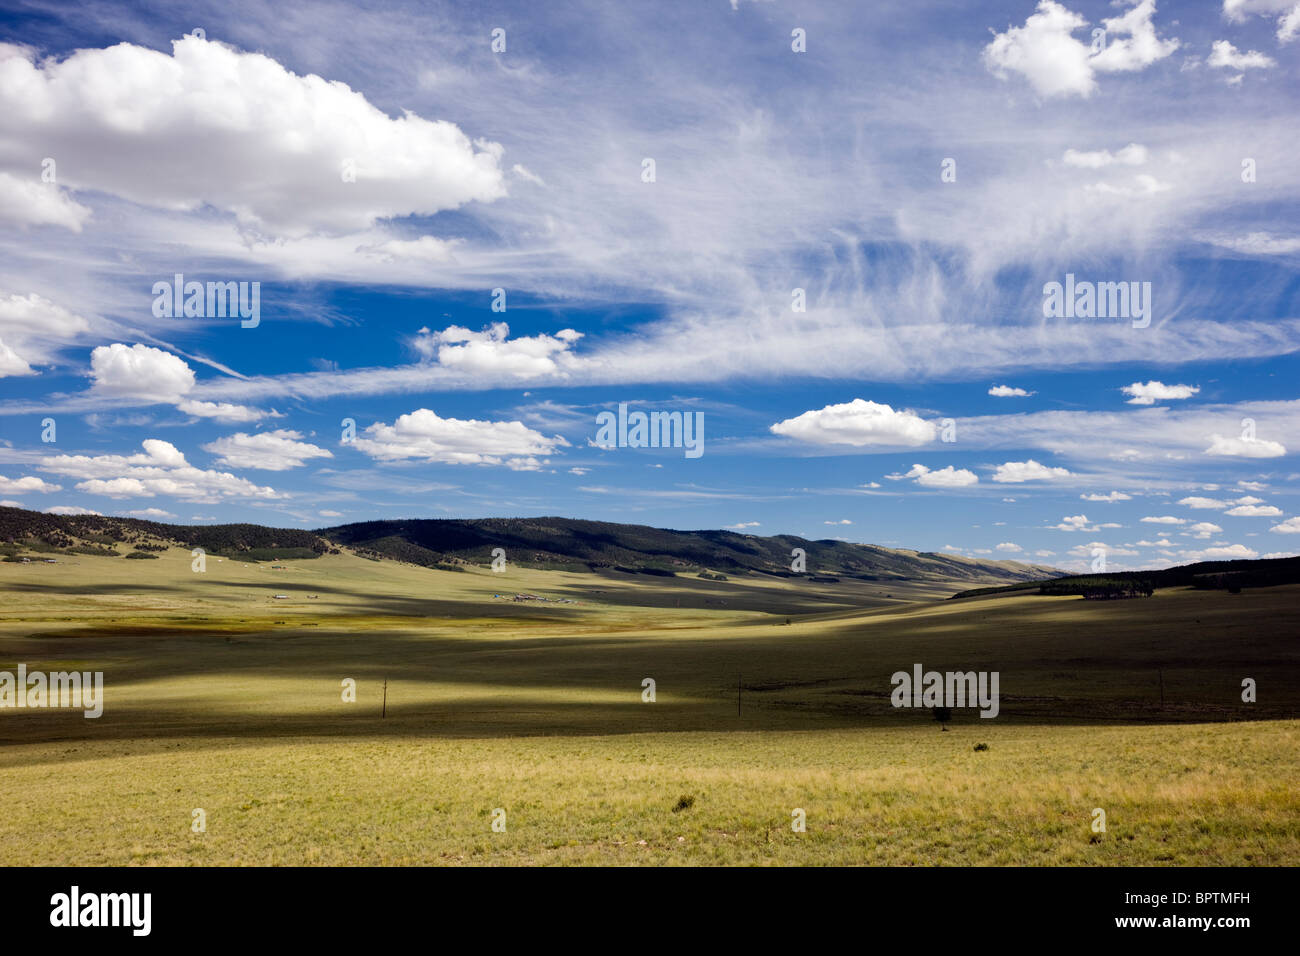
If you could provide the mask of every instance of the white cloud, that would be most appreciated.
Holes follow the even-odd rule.
[[[1003,552],[1019,552],[1024,550],[1019,545],[1012,542],[1003,542],[996,545],[995,550]]]
[[[1237,50],[1230,41],[1223,40],[1212,43],[1212,52],[1207,61],[1208,65],[1213,68],[1223,68],[1235,70],[1244,70],[1254,68],[1268,68],[1276,65],[1276,61],[1267,55],[1253,50],[1243,53]]]
[[[891,406],[861,399],[855,399],[848,403],[829,405],[819,410],[812,410],[770,426],[770,432],[815,444],[844,444],[856,446],[884,445],[889,446],[918,446],[934,441],[937,427],[909,410],[894,410]]]
[[[1082,500],[1113,503],[1124,500],[1130,500],[1131,496],[1127,494],[1116,491],[1112,491],[1106,495],[1093,493],[1079,495]]]
[[[193,400],[184,397],[196,387],[196,376],[184,359],[160,349],[140,344],[128,346],[119,342],[106,346],[98,346],[91,353],[92,394],[151,404],[156,403],[173,404],[182,412],[200,418],[211,418],[226,422],[250,422],[266,417],[266,413],[254,408],[230,403]]]
[[[204,450],[219,456],[218,463],[236,468],[282,471],[303,466],[309,459],[334,457],[329,451],[312,444],[301,441],[302,435],[296,431],[282,429],[252,434],[242,432],[220,438],[202,446]]]
[[[854,522],[848,519],[841,519],[837,521],[833,520],[828,520],[823,522],[823,524],[830,525],[850,525]]]
[[[70,516],[101,516],[100,512],[89,509],[79,506],[55,506],[44,510],[44,513],[57,515]]]
[[[1100,72],[1121,72],[1138,71],[1159,60],[1169,56],[1179,48],[1181,42],[1176,39],[1160,39],[1152,22],[1156,7],[1155,0],[1142,0],[1119,17],[1103,19],[1102,24],[1107,33],[1107,44],[1091,60],[1093,68]]]
[[[96,347],[91,354],[91,372],[94,391],[117,397],[165,403],[175,403],[195,386],[195,375],[186,362],[173,354],[154,347],[137,344],[129,347],[119,342],[111,345]]]
[[[1221,247],[1230,249],[1248,256],[1290,255],[1300,251],[1300,237],[1290,236],[1280,236],[1264,231],[1254,231],[1243,235],[1214,233],[1208,233],[1203,236],[1205,240]]]
[[[1146,162],[1148,155],[1147,148],[1134,142],[1113,153],[1104,149],[1096,151],[1079,151],[1068,148],[1062,157],[1065,165],[1078,168],[1099,169],[1115,165],[1140,166]]]
[[[1298,3],[1278,20],[1277,37],[1280,43],[1288,43],[1300,34],[1300,3]]]
[[[26,476],[16,479],[12,479],[5,476],[0,476],[0,494],[23,494],[29,492],[50,493],[62,490],[62,486],[50,483],[34,476]]]
[[[1145,516],[1139,520],[1144,523],[1175,525],[1187,524],[1186,520],[1173,516]]]
[[[1095,52],[1072,35],[1089,23],[1085,18],[1050,0],[1042,0],[1023,27],[1011,27],[1005,33],[997,34],[984,50],[984,64],[1002,78],[1008,71],[1022,74],[1039,95],[1046,97],[1076,95],[1088,97],[1096,90],[1096,73],[1138,71],[1171,54],[1179,47],[1178,39],[1159,39],[1151,19],[1157,9],[1154,0],[1143,0],[1122,15],[1101,21],[1107,37],[1106,45]]]
[[[1230,503],[1220,500],[1202,497],[1186,497],[1178,501],[1178,504],[1194,509],[1223,509],[1228,507]]]
[[[540,466],[539,458],[553,454],[560,447],[567,447],[569,443],[559,435],[549,438],[518,421],[504,422],[442,418],[429,409],[422,408],[398,417],[393,424],[375,423],[365,430],[367,437],[354,439],[352,446],[381,461],[412,459],[455,464],[505,465],[514,470],[537,470]]]
[[[1240,488],[1251,491],[1263,491],[1267,489],[1268,485],[1264,483],[1256,481],[1238,480],[1236,484]]]
[[[145,509],[131,511],[127,512],[131,516],[148,519],[161,518],[176,518],[175,514],[159,508],[150,507]]]
[[[1089,520],[1086,515],[1081,514],[1073,516],[1065,516],[1058,525],[1054,526],[1057,529],[1065,531],[1094,531],[1098,528],[1089,525]]]
[[[910,470],[904,474],[886,476],[892,479],[914,478],[917,484],[928,487],[945,488],[964,487],[978,483],[978,477],[971,471],[964,469],[957,469],[951,466],[936,470],[932,470],[922,464],[914,464]]]
[[[1096,88],[1089,47],[1073,37],[1073,32],[1087,25],[1085,18],[1050,0],[1042,0],[1037,7],[1037,12],[1029,16],[1023,27],[1011,27],[1004,33],[996,34],[983,53],[985,64],[1003,79],[1008,71],[1022,74],[1039,94],[1047,97],[1074,94],[1088,97]]]
[[[1256,438],[1236,437],[1224,437],[1216,433],[1210,436],[1211,443],[1204,453],[1210,455],[1229,457],[1267,458],[1278,457],[1288,454],[1285,446],[1278,442]]]
[[[0,377],[36,374],[29,363],[43,363],[51,361],[57,347],[72,341],[90,330],[90,323],[84,318],[36,294],[23,295],[15,294],[0,295]]]
[[[1219,525],[1209,522],[1198,522],[1190,526],[1183,534],[1188,536],[1200,538],[1207,538],[1213,535],[1222,533],[1223,529]]]
[[[233,498],[276,499],[286,497],[269,487],[259,486],[227,472],[200,469],[188,463],[184,455],[171,443],[156,439],[146,439],[141,443],[145,453],[128,456],[106,455],[95,456],[61,455],[46,457],[38,468],[63,476],[83,479],[75,486],[80,491],[117,498],[130,497],[172,496],[185,501],[210,502]]]
[[[997,385],[990,388],[987,393],[991,396],[1000,397],[1026,397],[1031,396],[1037,392],[1029,391],[1022,388],[1003,385]]]
[[[177,404],[178,410],[195,417],[204,418],[211,418],[228,423],[242,423],[256,421],[268,416],[260,410],[246,406],[232,404],[190,400],[186,399]]]
[[[1300,534],[1300,516],[1293,516],[1278,524],[1271,527],[1269,532],[1288,534]]]
[[[171,55],[124,42],[105,49],[80,49],[63,58],[35,61],[27,51],[8,45],[0,49],[0,110],[6,117],[0,152],[16,152],[25,144],[40,142],[48,155],[78,157],[58,170],[60,183],[76,190],[101,190],[144,205],[192,211],[206,204],[234,213],[242,223],[279,235],[356,231],[388,217],[434,214],[476,200],[489,201],[504,195],[499,144],[473,143],[454,123],[427,120],[409,112],[393,120],[343,83],[290,73],[272,58],[189,36],[174,42]],[[353,163],[355,182],[343,181],[347,161]],[[256,176],[248,173],[249,156],[258,156]]]
[[[1152,405],[1158,401],[1186,399],[1199,392],[1199,387],[1184,385],[1166,385],[1157,381],[1149,381],[1145,383],[1135,383],[1122,387],[1121,391],[1131,396],[1127,404],[1142,405]]]
[[[344,513],[333,510],[326,509],[318,511],[318,517],[335,518],[342,517]]]
[[[1260,557],[1258,552],[1240,544],[1231,544],[1233,545],[1211,547],[1203,550],[1183,552],[1183,557],[1190,561],[1252,559]]]
[[[1250,517],[1278,517],[1282,515],[1282,510],[1272,505],[1242,504],[1228,510],[1224,513],[1229,516]]]
[[[460,240],[445,240],[430,236],[422,236],[414,240],[392,239],[377,243],[358,247],[358,252],[387,261],[401,259],[419,261],[430,263],[444,263],[450,261],[454,250]]]
[[[1045,466],[1035,460],[1031,459],[1023,462],[1006,462],[998,466],[992,478],[993,481],[1003,483],[1018,483],[1037,480],[1054,480],[1072,477],[1072,473],[1065,468]]]
[[[552,335],[542,334],[509,340],[509,326],[503,322],[498,322],[478,333],[455,325],[436,332],[422,327],[412,343],[424,360],[443,368],[473,375],[493,376],[506,379],[525,379],[546,376],[564,376],[580,367],[581,363],[571,350],[583,334],[571,329],[564,329]]]
[[[0,171],[0,220],[21,226],[54,225],[79,233],[91,214],[91,210],[71,199],[68,193],[55,184],[42,182],[36,175],[20,176]]]
[[[760,522],[752,521],[754,522],[743,522],[726,526],[729,529],[741,530],[747,528],[756,527],[760,526]]]

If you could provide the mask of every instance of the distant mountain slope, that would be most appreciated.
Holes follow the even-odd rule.
[[[215,554],[244,554],[256,557],[260,551],[267,557],[314,557],[334,549],[332,544],[314,532],[298,529],[280,529],[251,524],[201,525],[174,525],[132,518],[91,515],[56,515],[0,506],[0,539],[6,553],[13,554],[24,548],[35,552],[70,551],[84,553],[103,553],[119,544],[148,548],[168,544],[203,548],[205,552]]]
[[[1215,590],[1237,590],[1300,583],[1300,556],[1266,559],[1207,561],[1155,570],[1123,571],[1095,574],[1062,576],[1043,583],[1024,583],[971,589],[952,595],[951,600],[1009,594],[1040,593],[1050,595],[1082,594],[1092,592],[1102,595],[1109,591],[1117,591],[1180,587]]]
[[[977,561],[956,556],[787,536],[761,537],[726,531],[677,531],[644,526],[551,517],[518,519],[421,519],[363,522],[316,530],[281,529],[249,524],[187,526],[108,516],[64,516],[0,507],[0,551],[13,561],[22,555],[61,552],[111,555],[175,545],[256,560],[311,558],[346,547],[365,557],[403,561],[423,566],[449,568],[490,564],[494,548],[504,548],[508,562],[523,566],[575,570],[612,570],[653,574],[708,571],[730,575],[754,573],[790,577],[793,549],[805,550],[807,575],[875,580],[940,580],[981,584],[1035,581],[1061,574],[1053,569],[1010,561]]]
[[[1061,573],[1052,569],[1009,561],[975,561],[955,556],[893,549],[828,540],[812,541],[794,536],[761,537],[722,530],[686,531],[554,517],[516,519],[422,519],[366,522],[321,529],[319,534],[340,545],[423,564],[489,563],[494,548],[503,548],[509,561],[525,566],[585,569],[605,568],[671,572],[707,570],[724,573],[756,572],[790,577],[793,549],[805,549],[807,574],[887,580],[932,579],[1015,582],[1041,579]]]

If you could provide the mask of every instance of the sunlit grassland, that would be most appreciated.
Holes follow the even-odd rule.
[[[456,863],[1294,864],[1300,861],[1300,654],[1300,587],[1224,592],[1162,591],[1150,599],[1098,603],[1032,596],[935,603],[937,587],[853,582],[819,586],[781,579],[719,582],[529,571],[449,573],[338,556],[271,567],[209,557],[206,575],[192,573],[189,554],[173,550],[156,562],[87,557],[59,565],[0,565],[0,668],[103,670],[106,712],[96,721],[68,711],[0,711],[0,835],[8,863],[279,864]],[[960,711],[946,733],[923,712],[889,707],[890,674],[918,662],[933,670],[999,670],[1003,713],[993,721]],[[577,604],[513,602],[516,591],[574,600]],[[1258,703],[1241,702],[1241,679],[1258,681]],[[190,832],[191,810],[206,810],[207,833]],[[342,679],[357,681],[357,703],[341,701]],[[791,831],[792,809],[807,811],[807,833]],[[506,809],[507,832],[491,832],[491,811]],[[1107,832],[1089,829],[1096,807],[1107,811]],[[656,702],[641,702],[643,678],[656,680]]]

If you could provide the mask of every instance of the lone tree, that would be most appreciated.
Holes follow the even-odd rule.
[[[946,707],[938,707],[933,710],[934,719],[941,724],[941,730],[945,732],[948,730],[946,724],[951,720],[952,716],[951,710]]]

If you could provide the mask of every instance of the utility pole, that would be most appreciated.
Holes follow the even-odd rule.
[[[381,714],[381,719],[386,718],[386,703],[387,679],[385,679],[383,686],[383,700]]]

